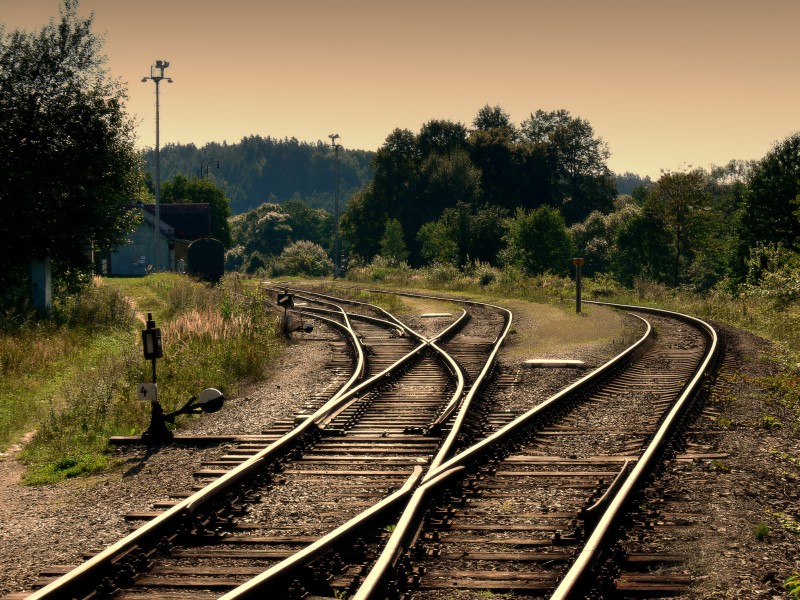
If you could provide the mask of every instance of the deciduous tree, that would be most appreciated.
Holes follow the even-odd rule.
[[[541,274],[547,272],[558,274],[567,274],[569,269],[569,261],[575,249],[563,218],[557,210],[548,206],[543,206],[528,212],[518,208],[514,217],[508,220],[507,248],[505,252],[506,262],[520,267],[530,274]]]
[[[93,31],[93,16],[79,18],[77,0],[64,0],[58,20],[53,19],[39,31],[0,31],[0,213],[0,289],[22,282],[29,258],[52,256],[54,273],[66,278],[90,267],[89,249],[110,250],[121,244],[135,223],[128,209],[143,190],[139,155],[134,146],[133,122],[125,112],[125,87],[106,72],[101,39]]]

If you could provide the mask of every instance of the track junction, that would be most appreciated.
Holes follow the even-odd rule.
[[[26,598],[301,598],[309,595],[364,598],[436,596],[438,590],[512,591],[547,597],[582,597],[588,593],[619,597],[679,593],[686,588],[686,578],[668,571],[681,558],[642,552],[621,552],[619,542],[631,520],[628,511],[666,456],[673,455],[672,439],[693,409],[718,356],[715,332],[708,325],[679,315],[636,312],[644,333],[636,343],[607,364],[523,414],[492,418],[492,393],[501,377],[492,366],[512,323],[512,314],[499,307],[465,302],[447,327],[431,337],[415,331],[388,313],[370,305],[294,290],[298,316],[339,330],[349,351],[334,393],[322,394],[291,421],[276,424],[261,435],[236,438],[236,447],[196,472],[197,489],[163,503],[164,511],[127,515],[136,529],[129,536],[74,569],[50,570],[44,577],[57,577]]]

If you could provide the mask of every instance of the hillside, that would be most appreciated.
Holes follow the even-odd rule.
[[[230,200],[232,214],[239,214],[254,208],[267,201],[280,202],[298,196],[314,208],[324,208],[333,214],[336,164],[334,153],[330,146],[320,141],[313,143],[301,142],[294,138],[281,140],[269,137],[249,136],[234,144],[210,143],[199,148],[193,144],[170,144],[161,149],[161,180],[166,181],[181,173],[192,176],[208,175],[223,189]],[[344,206],[349,197],[372,179],[370,162],[373,152],[342,148],[339,152],[340,206]],[[155,151],[150,149],[143,153],[146,170],[152,173],[155,168]]]

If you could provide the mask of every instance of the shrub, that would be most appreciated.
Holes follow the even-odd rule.
[[[333,271],[333,264],[326,252],[320,245],[306,240],[301,240],[285,247],[272,266],[273,275],[304,275],[314,277],[321,277],[330,275]]]
[[[73,326],[97,328],[110,327],[126,327],[131,325],[135,317],[133,308],[121,292],[113,287],[102,285],[102,280],[96,279],[93,285],[88,286],[79,292],[54,305],[53,319],[58,322]]]

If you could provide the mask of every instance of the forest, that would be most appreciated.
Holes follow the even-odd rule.
[[[300,198],[314,208],[323,208],[332,214],[334,210],[334,185],[336,170],[336,157],[334,149],[321,141],[312,144],[292,139],[278,139],[253,135],[233,144],[221,143],[210,143],[199,148],[193,144],[168,144],[160,150],[160,163],[162,181],[169,180],[180,174],[187,177],[210,178],[221,188],[229,199],[231,212],[236,215],[250,210],[265,202],[280,202],[293,198]],[[341,147],[338,153],[341,204],[372,178],[371,164],[372,152]],[[149,149],[143,152],[146,173],[155,172],[155,150]]]

